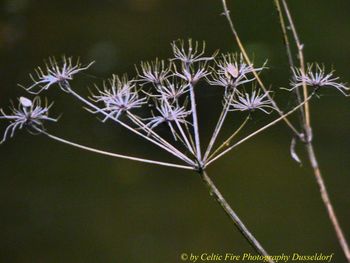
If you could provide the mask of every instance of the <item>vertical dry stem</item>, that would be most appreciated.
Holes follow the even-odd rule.
[[[329,217],[337,236],[340,245],[344,253],[348,263],[349,261],[350,263],[350,250],[347,241],[341,228],[336,215],[332,204],[330,200],[328,192],[319,167],[317,159],[315,155],[312,143],[311,142],[306,144],[306,146],[308,153],[311,165],[314,171],[314,173],[321,195],[322,200],[326,208]]]
[[[271,263],[275,263],[274,262],[270,257],[269,255],[244,224],[233,210],[224,198],[213,182],[205,171],[201,171],[200,175],[202,179],[208,188],[211,196],[215,199],[234,223],[237,228],[242,234],[245,238],[256,251],[258,253],[261,255],[266,257],[267,261],[267,262]]]
[[[333,207],[328,194],[314,150],[312,142],[312,132],[310,118],[310,109],[307,102],[305,105],[305,110],[302,114],[304,115],[302,126],[303,124],[305,131],[305,140],[306,149],[308,154],[309,160],[313,169],[315,178],[320,190],[322,200],[326,208],[329,217],[337,236],[339,242],[348,262],[350,263],[350,251],[349,247],[339,223]],[[290,12],[287,4],[285,0],[281,0],[291,29],[293,34],[294,39],[298,49],[298,57],[300,64],[300,68],[303,74],[305,74],[305,65],[303,51],[303,46],[301,43],[298,35]],[[274,0],[279,16],[281,26],[288,57],[289,62],[291,67],[293,67],[293,60],[291,56],[291,51],[290,47],[286,28],[279,0]],[[303,83],[304,96],[307,95],[306,85]]]
[[[303,45],[300,40],[298,35],[292,18],[287,4],[285,0],[281,0],[290,26],[298,51],[298,57],[300,64],[300,69],[303,75],[305,75],[305,63],[303,51]],[[305,136],[307,137],[312,136],[311,133],[311,129],[310,131],[311,126],[310,113],[309,104],[308,102],[304,104],[305,124],[305,132],[306,132]],[[308,97],[308,93],[306,84],[304,78],[303,79],[303,92],[304,100]],[[306,139],[309,140],[309,138]]]
[[[227,6],[226,0],[222,0],[223,10],[224,8],[224,14],[229,24],[231,31],[233,34],[240,50],[244,58],[248,64],[252,64],[250,59],[245,49],[235,28],[232,20],[230,16],[229,10]],[[286,123],[295,134],[296,136],[300,137],[300,133],[298,131],[290,121],[286,118],[283,119]],[[264,91],[265,92],[267,92],[267,88],[265,86],[256,71],[253,71],[254,76],[256,79],[258,83]],[[278,106],[271,96],[267,93],[267,96],[276,110],[280,115],[281,116],[283,116],[283,113]]]
[[[287,28],[285,24],[283,13],[280,4],[279,0],[274,0],[279,19],[281,29],[285,46],[289,64],[291,68],[294,68],[294,62],[289,39],[287,32]],[[299,105],[302,101],[302,100],[299,87],[298,87],[294,89],[297,99]],[[301,108],[300,111],[300,120],[301,124],[305,123],[305,116],[303,108]]]

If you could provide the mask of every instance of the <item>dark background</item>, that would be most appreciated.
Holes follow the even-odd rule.
[[[219,207],[212,199],[198,176],[191,172],[137,163],[100,156],[68,147],[39,136],[34,137],[24,132],[19,132],[14,139],[0,146],[0,262],[9,263],[36,262],[58,263],[133,262],[180,262],[179,255],[183,252],[201,253],[205,252],[232,253],[253,252]],[[92,83],[99,83],[113,73],[134,72],[134,65],[143,60],[171,57],[170,42],[178,38],[206,40],[210,51],[218,48],[224,52],[238,51],[222,13],[221,1],[217,0],[125,0],[121,1],[103,0],[52,0],[2,0],[0,6],[0,106],[7,107],[9,99],[25,94],[16,83],[29,84],[28,74],[48,56],[66,54],[80,57],[85,63],[95,59],[96,63],[86,74],[82,74],[72,83],[75,89],[84,94]],[[321,200],[318,189],[301,145],[297,149],[305,164],[300,168],[289,156],[290,131],[281,123],[246,143],[214,164],[208,171],[229,202],[270,254],[289,253],[336,253],[333,262],[340,263],[345,261]],[[315,147],[330,194],[344,231],[350,240],[349,156],[350,148],[349,100],[331,90],[312,102],[312,120],[315,137]],[[289,3],[301,38],[304,44],[307,62],[318,61],[336,69],[344,81],[349,81],[350,37],[350,2],[345,0],[294,0]],[[276,88],[289,85],[288,65],[272,0],[237,1],[228,2],[238,30],[249,52],[258,64],[268,58],[270,67],[263,77],[265,82],[277,91],[276,98],[288,109],[291,98],[289,93]],[[160,150],[110,123],[104,125],[82,109],[80,103],[53,87],[45,96],[56,102],[53,114],[65,113],[59,124],[48,126],[51,132],[78,142],[109,150],[155,159],[173,160]],[[213,127],[220,103],[219,93],[203,88],[203,92],[198,91],[201,126],[205,139]],[[257,114],[250,126],[251,130],[266,122],[263,115]],[[1,122],[1,131],[5,130],[5,123]],[[231,131],[229,123],[224,133]]]

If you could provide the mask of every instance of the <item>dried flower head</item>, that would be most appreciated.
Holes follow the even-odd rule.
[[[36,97],[32,100],[21,96],[18,100],[19,102],[17,107],[14,106],[10,107],[11,113],[7,114],[0,108],[0,119],[5,119],[10,121],[10,123],[5,130],[3,137],[0,144],[4,142],[8,138],[12,138],[14,135],[17,129],[27,128],[29,131],[37,133],[45,130],[43,123],[45,121],[50,121],[57,122],[57,119],[52,118],[48,116],[49,110],[54,103],[48,104],[47,100],[43,106],[42,105],[40,97]]]
[[[176,136],[176,133],[174,128],[172,124],[172,122],[176,122],[184,124],[187,123],[186,118],[191,114],[191,110],[186,110],[184,106],[175,105],[171,105],[165,100],[160,100],[159,105],[156,105],[156,109],[160,115],[145,119],[150,121],[146,125],[152,129],[163,123],[167,123],[174,137]]]
[[[206,64],[204,63],[199,63],[198,65],[194,66],[193,65],[189,66],[182,65],[181,67],[181,71],[179,72],[176,67],[175,65],[174,67],[174,73],[173,75],[184,80],[188,83],[193,85],[203,78],[211,74],[211,73],[207,68]]]
[[[193,42],[191,38],[190,40],[189,38],[187,46],[183,40],[174,41],[171,45],[173,50],[174,56],[175,57],[171,60],[178,60],[182,61],[185,65],[190,65],[194,63],[204,61],[204,62],[209,61],[214,59],[217,53],[216,51],[212,56],[206,57],[204,57],[205,51],[205,44],[204,40],[203,43],[201,47],[197,41]]]
[[[268,92],[264,93],[265,94],[260,94],[260,90],[254,90],[250,93],[252,94],[246,93],[234,93],[234,96],[229,96],[226,98],[229,106],[229,111],[251,111],[260,110],[264,112],[265,113],[270,114],[271,110],[275,110],[271,103],[270,99],[268,97]]]
[[[92,62],[84,67],[79,61],[79,58],[74,64],[72,57],[66,58],[64,55],[62,58],[62,62],[58,63],[54,57],[49,58],[48,63],[45,64],[45,68],[39,67],[35,69],[36,76],[30,75],[30,77],[34,83],[27,88],[21,85],[21,87],[25,88],[28,92],[34,94],[38,94],[44,90],[49,89],[51,85],[58,84],[61,89],[65,90],[65,84],[70,80],[72,80],[74,75],[89,68],[94,62]],[[38,91],[34,92],[32,90],[37,87],[39,87]]]
[[[117,118],[123,113],[131,110],[132,109],[139,108],[146,103],[146,98],[140,98],[136,85],[133,81],[128,79],[125,75],[121,78],[113,74],[113,78],[103,85],[103,89],[97,89],[98,93],[97,95],[92,95],[92,100],[96,102],[103,102],[104,106],[103,111],[110,113],[104,118],[103,123],[110,117]],[[92,113],[97,113],[101,111],[96,111]]]
[[[179,98],[188,92],[189,88],[189,85],[180,81],[179,82],[174,80],[166,80],[163,85],[159,85],[155,88],[157,93],[155,94],[151,94],[147,92],[145,92],[148,96],[166,100],[170,102],[171,103],[178,102]]]
[[[334,71],[332,71],[327,74],[324,67],[317,64],[314,65],[310,63],[307,67],[305,74],[300,68],[292,68],[293,74],[293,78],[290,84],[292,88],[288,90],[293,90],[298,87],[303,86],[303,82],[308,86],[318,89],[322,87],[332,87],[340,91],[344,96],[350,96],[346,92],[350,90],[350,88],[343,83],[338,82],[339,78],[333,75]]]
[[[136,68],[136,72],[137,71],[139,79],[137,81],[142,82],[140,83],[144,84],[150,83],[156,85],[161,85],[171,74],[171,69],[172,65],[167,63],[163,60],[159,60],[158,57],[155,61],[147,62],[141,62],[141,70],[138,70],[137,66]]]
[[[255,80],[255,76],[249,76],[249,73],[258,72],[264,69],[264,67],[254,68],[253,64],[246,64],[242,54],[229,53],[227,54],[223,54],[220,59],[216,60],[216,65],[218,69],[213,69],[212,79],[208,79],[208,83],[211,85],[221,86],[225,88],[235,88],[241,85]]]

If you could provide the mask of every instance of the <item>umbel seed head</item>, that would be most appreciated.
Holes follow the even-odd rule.
[[[32,100],[25,97],[20,97],[18,100],[18,105],[16,108],[13,104],[10,108],[11,113],[6,114],[3,109],[0,109],[0,119],[4,119],[9,121],[10,123],[5,130],[3,137],[0,143],[4,142],[9,138],[13,138],[16,131],[25,128],[30,132],[33,133],[40,133],[45,131],[44,122],[49,121],[53,122],[57,122],[59,120],[54,118],[49,117],[49,109],[52,107],[53,103],[50,104],[46,101],[42,104],[40,97],[36,97]]]

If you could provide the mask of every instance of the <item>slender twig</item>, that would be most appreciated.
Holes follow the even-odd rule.
[[[119,124],[126,128],[130,131],[153,143],[163,149],[186,162],[190,165],[194,165],[193,161],[186,156],[170,144],[168,142],[167,145],[168,147],[164,146],[163,144],[158,142],[134,129],[128,125],[116,118],[111,117],[110,114],[107,113],[103,111],[99,108],[81,96],[72,89],[69,86],[68,92],[72,95],[81,101],[85,104],[94,109],[102,114],[111,118]]]
[[[188,138],[183,129],[177,118],[175,118],[175,122],[181,135],[186,147],[191,153],[195,155],[195,152],[190,143]],[[168,100],[163,95],[163,100],[168,106],[171,111],[172,111],[172,108]],[[159,87],[160,89],[163,87]]]
[[[130,156],[114,153],[101,150],[86,146],[67,140],[44,131],[38,129],[38,133],[39,132],[54,140],[71,146],[85,150],[103,155],[109,156],[117,158],[126,159],[139,162],[147,163],[164,166],[176,168],[178,168],[190,170],[195,170],[193,167],[189,166],[180,165],[172,163],[158,161],[141,158]]]
[[[314,171],[315,176],[321,195],[322,200],[326,208],[329,217],[331,221],[337,236],[338,240],[343,251],[348,262],[350,262],[350,250],[347,241],[339,223],[335,212],[332,203],[331,203],[327,189],[319,167],[317,159],[315,154],[314,151],[312,143],[309,143],[306,145],[311,165]]]
[[[269,255],[261,245],[247,228],[234,211],[224,198],[211,179],[206,172],[206,171],[203,170],[200,174],[203,181],[205,183],[209,190],[210,194],[219,204],[234,223],[237,228],[242,234],[245,238],[256,251],[258,253],[263,256],[265,256],[268,261],[268,262],[272,263],[274,262]]]
[[[246,124],[250,118],[250,115],[248,115],[240,126],[234,131],[232,135],[230,135],[228,139],[227,139],[215,150],[213,152],[207,159],[207,160],[211,160],[217,153],[225,147],[231,146],[230,145],[230,143],[235,137],[243,128]]]
[[[214,145],[218,135],[226,118],[229,108],[229,102],[232,98],[234,95],[233,91],[229,99],[225,101],[222,112],[221,113],[214,131],[210,140],[204,156],[203,159],[204,163],[207,160],[210,153]]]
[[[286,52],[290,68],[291,71],[294,67],[294,62],[290,43],[284,18],[283,13],[279,0],[274,0],[275,5],[279,19],[281,31],[282,31],[283,39],[286,48]],[[303,101],[302,100],[300,92],[300,87],[298,87],[294,89],[297,99],[298,104],[299,104]],[[305,118],[304,109],[302,108],[301,107],[300,112],[301,123],[305,123]]]
[[[230,14],[230,12],[227,6],[226,0],[222,0],[223,10],[224,8],[224,14],[229,24],[231,30],[238,45],[238,46],[242,53],[244,58],[248,64],[252,64],[250,59],[247,53],[235,28],[232,20]],[[261,87],[268,95],[267,95],[269,99],[270,99],[272,104],[276,109],[280,115],[281,116],[285,115],[284,114],[280,109],[274,100],[268,92],[267,88],[266,88],[258,74],[254,69],[252,73],[253,73],[257,81]],[[295,134],[296,136],[300,137],[301,135],[291,122],[286,118],[283,119],[290,128]]]
[[[279,0],[274,0],[274,2],[277,12],[279,19],[281,29],[283,37],[284,44],[285,44],[288,61],[290,65],[290,67],[294,67],[294,62],[291,49],[289,38],[287,32],[287,28],[285,23],[283,13],[280,4]]]
[[[312,141],[312,131],[310,119],[310,115],[309,108],[308,104],[305,104],[305,118],[303,123],[305,131],[305,145],[314,175],[320,191],[322,200],[326,208],[329,217],[337,236],[340,245],[345,255],[348,262],[350,262],[350,250],[344,234],[341,228],[336,215],[323,179],[316,155],[314,149]],[[287,16],[288,21],[293,34],[294,40],[298,49],[298,57],[302,73],[305,74],[305,64],[303,50],[303,46],[301,43],[298,35],[288,6],[285,0],[282,0],[283,7],[285,12]],[[274,0],[278,9],[279,9],[280,20],[283,19],[282,15],[282,11],[280,7],[279,0]],[[305,82],[303,82],[304,97],[307,94]],[[286,32],[285,25],[281,23],[282,31]],[[287,53],[290,53],[290,46],[286,44]],[[294,65],[289,58],[290,66],[293,67]],[[287,37],[285,32],[283,33],[285,38]]]
[[[190,130],[189,123],[187,122],[186,121],[184,125],[189,138],[190,144],[191,142],[192,149],[195,149],[195,142],[194,142],[192,134]]]
[[[290,115],[302,107],[303,107],[304,104],[313,97],[314,93],[312,93],[306,100],[285,114],[283,115],[271,122],[259,129],[247,136],[242,139],[219,154],[205,164],[205,167],[209,166],[212,163],[233,149],[249,139],[256,136],[258,134],[270,127],[285,119],[285,117],[289,116]]]
[[[292,18],[287,4],[285,0],[281,0],[289,23],[291,31],[292,31],[293,35],[298,51],[298,58],[300,63],[300,67],[301,73],[305,75],[305,64],[303,50],[303,45],[300,40],[297,32]],[[305,121],[307,130],[304,132],[306,132],[305,136],[308,137],[312,135],[310,134],[311,130],[309,129],[311,124],[310,117],[309,103],[305,103],[304,107]],[[303,84],[302,82],[304,100],[308,97],[308,93],[306,84],[304,78],[303,79]]]
[[[200,144],[199,129],[198,123],[197,108],[195,96],[194,86],[191,84],[189,84],[190,94],[191,106],[193,122],[194,138],[195,139],[196,151],[197,161],[200,162],[201,162],[202,161]],[[199,165],[203,165],[200,163],[199,163]]]
[[[167,141],[157,133],[153,131],[150,127],[145,124],[136,116],[130,112],[128,110],[127,115],[132,122],[149,133],[150,134],[151,134],[156,138],[162,141],[163,139],[166,143]],[[181,143],[182,141],[186,148],[187,150],[188,148],[188,147],[181,139]],[[190,150],[192,149],[189,149],[191,153],[194,153]],[[171,145],[173,144],[168,143]]]

